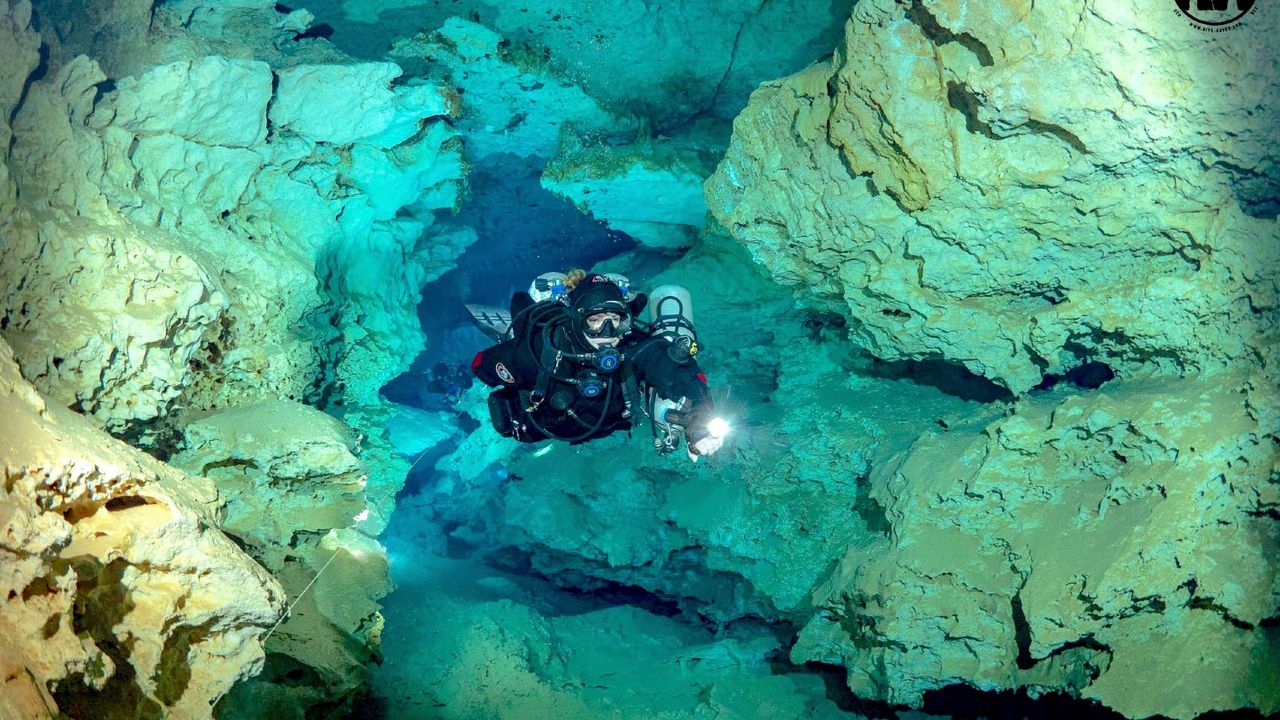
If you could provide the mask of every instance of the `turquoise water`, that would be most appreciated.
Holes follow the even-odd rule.
[[[435,720],[945,717],[1260,717],[1280,712],[1280,223],[1279,62],[1270,50],[1280,13],[1262,4],[935,2],[771,0],[528,1],[350,0],[76,4],[0,2],[0,392],[6,606],[3,717]],[[541,274],[576,269],[625,275],[632,293],[687,295],[693,354],[726,433],[714,454],[661,453],[650,422],[582,444],[501,437],[471,359],[491,344],[466,305],[503,310]],[[545,402],[570,406],[594,382],[623,388],[568,314],[540,341],[579,353]],[[523,369],[508,357],[477,366],[498,380]]]

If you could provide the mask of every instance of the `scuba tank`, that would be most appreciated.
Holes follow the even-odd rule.
[[[532,282],[528,291],[535,303],[546,300],[562,304],[567,302],[567,290],[565,286],[566,273],[558,272],[547,272],[540,275]]]
[[[697,355],[699,348],[696,331],[693,324],[692,296],[685,288],[675,285],[663,285],[653,290],[649,297],[649,321],[652,334],[669,342],[666,352],[673,361],[679,364],[687,364]],[[647,406],[648,413],[653,423],[654,442],[655,448],[660,454],[667,454],[679,448],[684,437],[685,414],[687,398],[672,399],[660,398],[650,389]]]
[[[697,354],[699,348],[693,322],[692,297],[685,288],[675,285],[663,285],[653,291],[649,297],[649,321],[653,335],[667,338],[671,343],[668,353],[675,362],[685,364]]]

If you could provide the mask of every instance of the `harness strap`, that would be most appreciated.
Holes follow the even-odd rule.
[[[550,387],[551,377],[558,368],[559,362],[559,353],[548,343],[543,346],[540,364],[545,368],[550,361],[551,372],[543,371],[538,372],[537,378],[534,389],[530,394],[531,403],[526,409],[526,413],[531,413],[539,407],[545,398]]]

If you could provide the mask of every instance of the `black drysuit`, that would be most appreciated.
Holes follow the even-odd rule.
[[[477,353],[470,367],[477,378],[496,389],[489,397],[490,418],[498,432],[522,442],[536,442],[551,437],[577,444],[632,428],[632,419],[643,418],[644,388],[653,388],[659,396],[670,400],[689,399],[689,415],[700,422],[711,417],[713,404],[704,377],[692,357],[682,364],[672,358],[670,340],[634,329],[615,346],[623,356],[622,365],[611,373],[596,371],[594,375],[605,383],[605,390],[595,398],[582,395],[578,386],[563,379],[578,376],[591,366],[587,361],[562,359],[557,367],[553,359],[556,349],[578,354],[591,353],[591,348],[583,339],[574,337],[575,332],[559,310],[546,300],[516,318],[513,337]],[[633,376],[638,394],[626,392],[627,378]],[[695,443],[700,435],[690,424],[688,441]],[[553,348],[545,347],[549,339]]]

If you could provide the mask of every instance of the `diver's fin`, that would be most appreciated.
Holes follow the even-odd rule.
[[[483,333],[497,342],[501,342],[506,339],[506,335],[511,324],[512,319],[508,310],[497,307],[472,304],[466,304],[466,308],[475,324]]]

